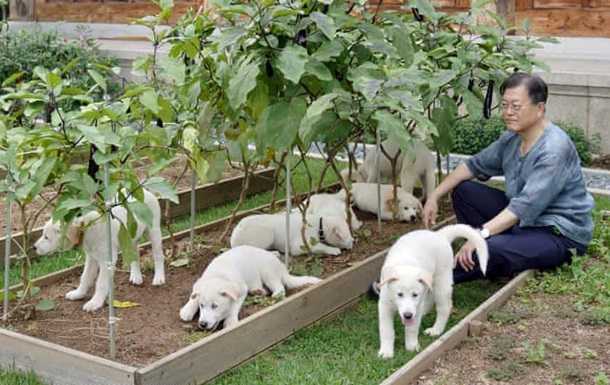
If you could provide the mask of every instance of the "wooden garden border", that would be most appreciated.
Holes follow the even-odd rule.
[[[201,185],[196,188],[196,211],[198,211],[214,206],[238,199],[241,191],[243,176],[236,176],[223,179],[215,183],[209,183]],[[247,194],[248,196],[271,190],[273,185],[274,168],[266,168],[254,172],[251,177]],[[170,203],[169,219],[190,213],[190,189],[183,189],[177,192],[180,204]],[[22,232],[12,234],[11,253],[17,254],[19,250],[15,242],[22,236]],[[39,238],[43,228],[38,228],[33,230],[30,236],[32,240]],[[5,241],[6,237],[0,237],[0,250],[4,250]],[[162,212],[164,212],[165,200],[160,198]],[[13,256],[12,261],[17,257]]]
[[[474,329],[478,327],[478,323],[486,320],[489,313],[505,304],[510,297],[533,276],[534,270],[528,270],[519,274],[492,296],[470,313],[457,324],[432,343],[423,351],[418,354],[406,364],[384,380],[380,385],[406,385],[410,384],[417,379],[422,372],[432,367],[436,359],[448,351],[452,349],[473,333]]]

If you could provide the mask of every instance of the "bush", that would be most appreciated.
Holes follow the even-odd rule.
[[[38,30],[27,30],[13,31],[9,30],[0,33],[0,85],[5,79],[18,72],[24,72],[23,80],[30,80],[35,66],[41,66],[51,70],[64,67],[73,61],[73,66],[64,76],[68,77],[73,81],[72,86],[86,88],[93,86],[94,82],[87,74],[87,68],[97,65],[113,67],[119,63],[116,59],[101,55],[95,44],[93,39],[84,38],[78,41],[67,41],[56,32],[45,32]]]
[[[505,131],[505,124],[500,116],[495,115],[488,120],[483,119],[479,120],[464,119],[457,122],[454,132],[454,144],[452,150],[453,153],[472,155],[477,153],[495,141]],[[590,165],[592,158],[592,154],[598,151],[600,138],[599,140],[599,135],[589,139],[582,128],[572,123],[559,121],[555,123],[560,127],[568,134],[575,145],[583,166]]]

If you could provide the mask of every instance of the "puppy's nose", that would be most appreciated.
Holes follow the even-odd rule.
[[[403,312],[403,317],[405,320],[409,320],[413,318],[413,313],[411,312],[405,312],[404,314]]]
[[[413,222],[416,220],[416,216],[415,215],[411,215],[410,217],[410,221]]]
[[[207,329],[207,324],[208,326],[207,322],[199,322],[198,326],[200,330],[201,328],[202,330]]]

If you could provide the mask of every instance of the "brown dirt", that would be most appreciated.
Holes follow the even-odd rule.
[[[117,361],[130,365],[143,366],[196,341],[207,334],[195,330],[195,323],[182,323],[178,316],[179,310],[189,296],[192,285],[219,249],[203,243],[218,239],[220,229],[199,234],[199,243],[194,253],[190,255],[191,263],[189,267],[174,268],[168,265],[166,280],[167,284],[161,287],[152,287],[150,265],[145,254],[144,265],[145,283],[140,287],[134,287],[128,283],[128,273],[120,271],[116,274],[115,300],[137,302],[140,306],[127,309],[117,309],[118,325],[117,350]],[[11,328],[19,332],[82,351],[108,358],[107,322],[108,312],[107,307],[91,315],[82,310],[83,301],[73,302],[64,299],[65,293],[77,286],[80,272],[49,287],[43,287],[40,296],[53,299],[57,304],[56,309],[48,312],[37,312],[33,320],[23,321],[23,314],[16,314],[11,321]],[[358,217],[364,220],[364,227],[358,231],[355,248],[338,256],[311,257],[303,256],[293,258],[295,273],[301,274],[306,273],[327,277],[386,248],[401,235],[413,229],[420,228],[421,224],[394,223],[384,222],[381,235],[377,231],[377,222],[372,215],[357,212]],[[249,297],[240,315],[240,319],[270,304],[267,298]],[[448,217],[451,213],[450,202],[444,201],[440,208],[440,218]],[[184,256],[188,244],[186,240],[178,245]]]
[[[574,300],[569,296],[559,296],[540,294],[516,295],[500,310],[491,314],[483,329],[481,336],[469,338],[456,349],[448,352],[433,364],[433,368],[422,375],[414,384],[421,385],[528,385],[607,384],[607,382],[596,382],[594,378],[602,372],[610,378],[610,335],[608,326],[590,326],[574,309]]]
[[[176,186],[178,191],[191,188],[191,180],[192,172],[189,168],[181,178],[177,180],[181,176],[186,163],[185,158],[178,159],[165,169],[158,174],[163,177],[172,184],[179,180]],[[34,215],[39,209],[43,207],[46,201],[53,198],[55,195],[53,188],[46,188],[41,194],[41,196],[33,201],[26,209],[26,215]],[[23,227],[21,221],[21,213],[17,206],[13,204],[12,213],[12,225],[13,233],[21,231]],[[35,220],[34,228],[41,227],[49,217],[52,211],[52,205],[50,205]],[[3,232],[0,236],[5,237],[5,205],[4,194],[2,194],[0,204],[0,228]],[[227,164],[227,167],[222,178],[227,178],[243,174],[243,171],[237,168],[233,168]],[[137,169],[137,173],[141,179],[146,176],[146,172],[145,165]]]
[[[602,155],[597,158],[594,159],[588,167],[593,168],[597,168],[601,169],[610,170],[610,154],[605,154],[607,155]]]

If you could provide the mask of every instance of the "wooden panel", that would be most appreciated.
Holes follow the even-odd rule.
[[[533,274],[533,270],[528,270],[520,274],[473,311],[452,328],[441,336],[420,353],[382,382],[381,385],[407,385],[411,384],[419,377],[421,373],[433,366],[435,360],[448,351],[456,346],[468,336],[469,328],[472,321],[476,320],[480,321],[485,320],[490,312],[502,306]]]
[[[526,18],[530,20],[531,27],[534,34],[542,35],[561,36],[605,37],[610,37],[610,10],[606,11],[602,11],[590,9],[585,9],[581,10],[550,10],[542,11],[538,10],[518,12],[516,14],[516,24],[520,25]]]
[[[558,9],[577,8],[579,9],[583,7],[583,0],[534,0],[533,9]]]
[[[135,368],[130,366],[120,364],[58,345],[6,330],[0,328],[0,365],[5,368],[9,367],[27,371],[33,370],[38,376],[52,383],[66,385],[131,385],[135,383]]]
[[[151,2],[137,3],[98,2],[92,3],[74,3],[70,2],[54,3],[49,3],[44,0],[36,0],[36,4],[35,17],[37,21],[53,21],[86,22],[123,23],[131,23],[134,19],[149,15],[153,15],[159,13],[159,7]],[[181,3],[175,4],[173,15],[170,22],[174,22],[191,7],[197,7],[197,2]]]
[[[592,8],[606,8],[610,9],[610,0],[588,0],[589,2],[588,6]]]
[[[524,11],[529,10],[533,8],[533,0],[515,0],[515,7],[517,11]]]

